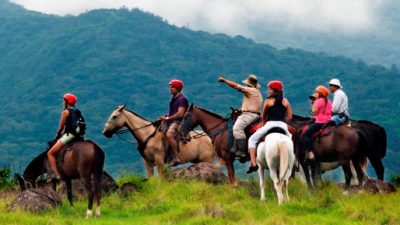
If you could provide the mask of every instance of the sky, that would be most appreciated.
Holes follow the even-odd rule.
[[[76,15],[93,9],[106,8],[116,8],[125,7],[130,8],[138,8],[162,17],[170,23],[180,27],[184,26],[194,30],[204,30],[213,33],[224,33],[230,35],[242,35],[253,38],[256,27],[274,26],[283,28],[319,32],[354,33],[367,31],[378,27],[381,20],[379,13],[380,10],[388,0],[9,0],[13,2],[22,5],[27,9],[50,14],[63,15]]]

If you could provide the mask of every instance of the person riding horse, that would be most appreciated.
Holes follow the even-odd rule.
[[[323,125],[331,120],[332,104],[328,98],[329,90],[325,87],[321,85],[314,90],[318,95],[312,107],[312,112],[315,117],[315,122],[310,124],[306,132],[302,136],[302,140],[305,147],[305,151],[309,159],[314,159],[314,153],[312,137],[313,134],[321,129]]]
[[[332,79],[331,79],[329,83],[330,91],[334,95],[332,105],[332,116],[331,120],[334,121],[336,126],[338,126],[344,123],[349,119],[348,104],[348,100],[347,96],[343,90],[339,79],[334,78]]]
[[[242,113],[237,119],[233,127],[233,131],[234,141],[233,150],[235,151],[235,155],[241,157],[246,157],[247,147],[247,142],[246,135],[244,129],[255,120],[259,118],[262,101],[262,96],[259,90],[260,87],[258,83],[257,76],[250,74],[247,79],[242,81],[246,85],[244,86],[240,85],[232,81],[228,80],[221,76],[217,77],[218,82],[222,82],[235,89],[243,93],[243,97],[241,109]]]
[[[73,122],[74,115],[71,114],[81,113],[75,106],[77,101],[77,97],[71,93],[67,93],[63,96],[64,104],[64,109],[62,113],[57,132],[56,137],[57,141],[56,142],[47,153],[47,157],[48,157],[51,168],[54,174],[56,180],[61,180],[60,174],[57,168],[55,155],[66,145],[69,144],[77,138],[79,137],[74,130],[74,120]]]
[[[187,98],[183,95],[182,91],[184,83],[180,80],[173,79],[169,83],[170,92],[172,96],[169,106],[169,111],[168,115],[159,117],[159,120],[163,121],[165,128],[166,133],[166,137],[172,150],[173,160],[168,164],[171,166],[175,166],[179,164],[180,160],[178,156],[178,144],[175,138],[175,134],[176,134],[183,116],[189,105]]]
[[[292,119],[292,111],[291,106],[288,100],[283,97],[283,86],[282,82],[278,81],[270,81],[268,84],[268,91],[269,97],[265,100],[264,105],[262,116],[262,122],[263,126],[250,136],[248,145],[250,154],[251,164],[247,172],[248,173],[254,172],[258,170],[258,166],[256,162],[256,146],[260,139],[266,135],[269,130],[276,127],[281,128],[285,131],[286,135],[291,138],[291,134],[288,129],[286,122],[287,121]]]

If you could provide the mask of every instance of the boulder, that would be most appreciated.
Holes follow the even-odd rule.
[[[22,192],[9,204],[7,206],[8,210],[12,210],[21,209],[29,211],[36,213],[46,210],[52,209],[61,204],[61,199],[59,195],[54,191],[50,188],[39,188],[37,189],[29,189]]]
[[[119,195],[122,197],[127,197],[131,194],[137,192],[138,188],[133,183],[129,182],[122,184],[119,191]]]
[[[373,193],[391,193],[396,191],[395,187],[391,184],[380,180],[374,179],[370,179],[364,184],[363,188],[367,191]]]
[[[194,164],[186,168],[182,168],[176,169],[172,171],[172,178],[177,179],[193,179],[206,182],[208,183],[215,184],[227,183],[228,181],[228,177],[217,167],[212,165],[212,164],[205,162],[200,163]]]

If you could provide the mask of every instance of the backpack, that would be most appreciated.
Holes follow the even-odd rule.
[[[75,109],[76,110],[70,109],[69,109],[71,120],[71,127],[70,129],[72,134],[80,136],[82,136],[85,134],[86,130],[86,125],[85,120],[80,111],[81,110]]]

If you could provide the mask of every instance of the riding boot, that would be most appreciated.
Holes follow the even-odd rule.
[[[237,149],[236,150],[235,155],[241,157],[246,157],[247,155],[247,148],[248,150],[247,141],[246,139],[237,139],[236,141],[236,145]]]

